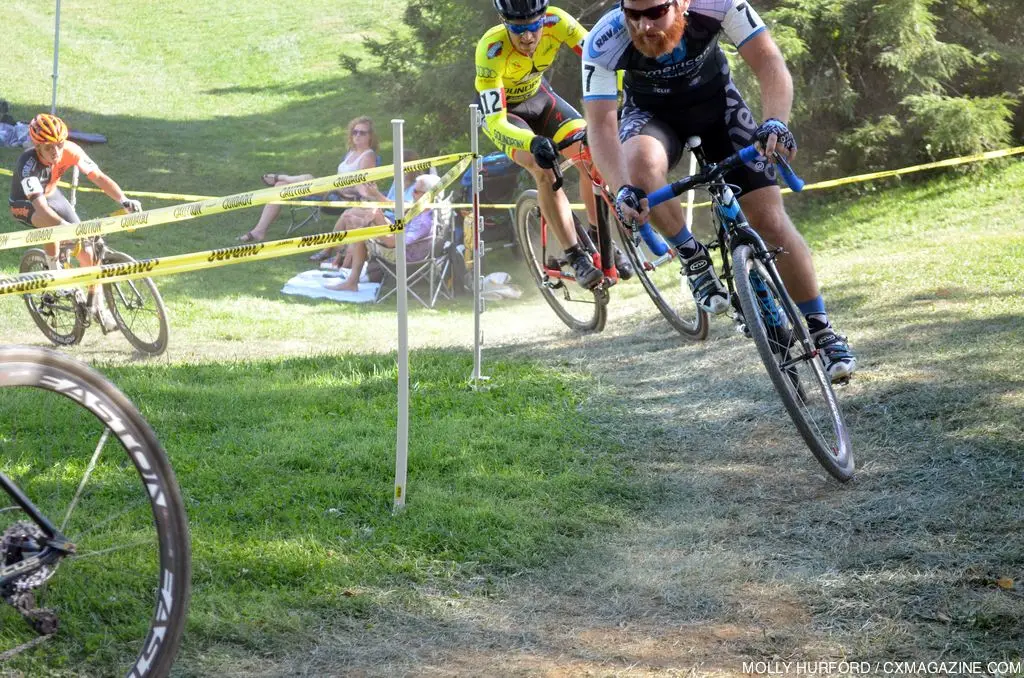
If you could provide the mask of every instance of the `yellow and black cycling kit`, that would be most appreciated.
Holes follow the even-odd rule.
[[[535,134],[549,136],[557,142],[586,125],[579,112],[555,93],[542,75],[552,64],[560,48],[564,43],[580,56],[587,30],[564,10],[549,7],[545,14],[544,23],[536,49],[532,56],[527,56],[515,49],[504,25],[498,25],[487,31],[478,43],[475,55],[476,72],[475,85],[481,110],[485,118],[484,131],[500,149],[510,156],[514,150],[527,150]]]

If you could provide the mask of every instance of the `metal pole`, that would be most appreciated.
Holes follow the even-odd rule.
[[[396,232],[397,313],[398,317],[398,412],[396,450],[396,464],[394,494],[394,513],[404,509],[406,500],[407,465],[408,461],[409,387],[407,268],[404,223],[404,148],[403,131],[404,119],[392,119],[393,134],[395,201],[395,212],[396,224],[402,223],[404,227]]]
[[[60,13],[61,0],[56,0],[55,36],[54,41],[54,59],[52,79],[53,80],[52,91],[51,114],[56,116],[56,104],[58,75],[59,45]]]
[[[479,163],[479,138],[478,133],[480,120],[478,104],[470,104],[470,135],[473,158],[471,166],[471,192],[473,208],[473,226],[474,230],[473,247],[473,286],[474,308],[474,364],[472,376],[472,385],[475,389],[481,383],[489,378],[481,374],[483,336],[481,326],[481,315],[484,309],[484,301],[482,297],[482,263],[483,249],[481,235],[483,228],[483,221],[480,215],[479,196],[482,186]]]

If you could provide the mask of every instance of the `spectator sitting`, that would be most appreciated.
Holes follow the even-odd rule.
[[[367,117],[361,115],[348,123],[348,151],[338,166],[337,173],[341,174],[377,166],[377,153],[379,149],[379,142],[371,120]],[[257,223],[251,230],[236,238],[242,243],[259,242],[265,239],[268,229],[281,212],[282,204],[266,204]],[[368,199],[370,185],[376,191],[374,184],[362,184],[357,186],[347,188],[340,192],[332,192],[324,196],[318,196],[314,199],[341,200]],[[273,173],[263,174],[262,181],[272,187],[309,180],[316,178],[311,174],[290,175]]]
[[[338,219],[334,227],[333,231],[345,231],[368,227],[372,225],[385,225],[394,222],[394,212],[389,209],[364,207],[354,207],[345,211]],[[395,202],[395,185],[393,181],[386,196],[381,193],[375,184],[367,184],[367,195],[369,201],[382,202]],[[310,256],[310,260],[316,262],[323,262],[336,256],[338,248],[330,247],[322,250]],[[412,193],[416,174],[406,173],[405,182],[404,200],[407,205],[413,201]],[[419,159],[419,155],[411,149],[406,149],[403,154],[404,162],[408,162]],[[341,264],[340,257],[333,267],[337,268]]]
[[[344,264],[352,273],[344,280],[335,284],[325,284],[325,288],[337,291],[358,291],[358,281],[364,264],[368,258],[369,247],[374,247],[378,255],[393,261],[396,245],[396,235],[387,235],[368,241],[350,243]],[[430,252],[433,218],[432,210],[426,209],[405,225],[406,261],[420,261]],[[419,175],[413,184],[413,201],[418,200],[425,194],[436,188],[440,182],[438,175]]]

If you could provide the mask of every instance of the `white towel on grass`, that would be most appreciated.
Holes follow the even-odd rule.
[[[335,284],[346,278],[349,273],[349,269],[341,269],[337,272],[316,270],[306,271],[298,274],[287,282],[282,289],[282,293],[291,295],[330,299],[341,302],[356,303],[371,303],[375,300],[380,283],[364,282],[366,278],[364,273],[360,282],[358,292],[340,291],[324,288],[325,284]]]

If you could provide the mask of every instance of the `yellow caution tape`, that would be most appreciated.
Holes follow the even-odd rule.
[[[274,241],[249,244],[174,256],[139,260],[134,262],[30,273],[9,277],[0,277],[0,296],[88,285],[95,283],[109,283],[143,277],[153,277],[291,255],[300,252],[317,250],[343,243],[365,240],[401,230],[401,225],[390,225],[312,235]]]
[[[140,260],[136,262],[103,265],[91,267],[29,273],[0,278],[0,296],[88,285],[95,283],[110,283],[143,277],[151,277],[181,273],[233,264],[292,255],[299,252],[323,249],[343,243],[356,242],[403,231],[406,224],[435,202],[436,197],[468,167],[472,160],[472,155],[461,154],[462,160],[443,176],[437,187],[412,204],[401,219],[394,224],[312,235],[267,242],[254,243],[187,254]]]
[[[332,175],[278,187],[274,187],[218,198],[213,198],[116,217],[99,218],[76,224],[38,229],[29,229],[8,234],[0,234],[0,250],[91,236],[128,231],[261,205],[276,200],[293,199],[386,178],[394,173],[394,166],[384,166],[337,175]],[[473,157],[470,153],[460,153],[420,160],[403,166],[407,173],[424,171],[436,165],[445,165]]]
[[[922,171],[929,169],[953,166],[1014,155],[1024,153],[1024,145],[1006,149],[991,151],[892,170],[888,170],[823,181],[812,184],[806,184],[802,190],[819,190],[847,184],[863,182]],[[501,209],[513,209],[517,206],[513,202],[503,204],[481,204],[480,208]],[[464,203],[452,204],[452,208],[471,208],[472,204]],[[586,207],[581,203],[573,203],[570,207],[575,210],[581,210]],[[696,203],[694,207],[709,206],[710,202]],[[782,192],[792,192],[787,187]]]

